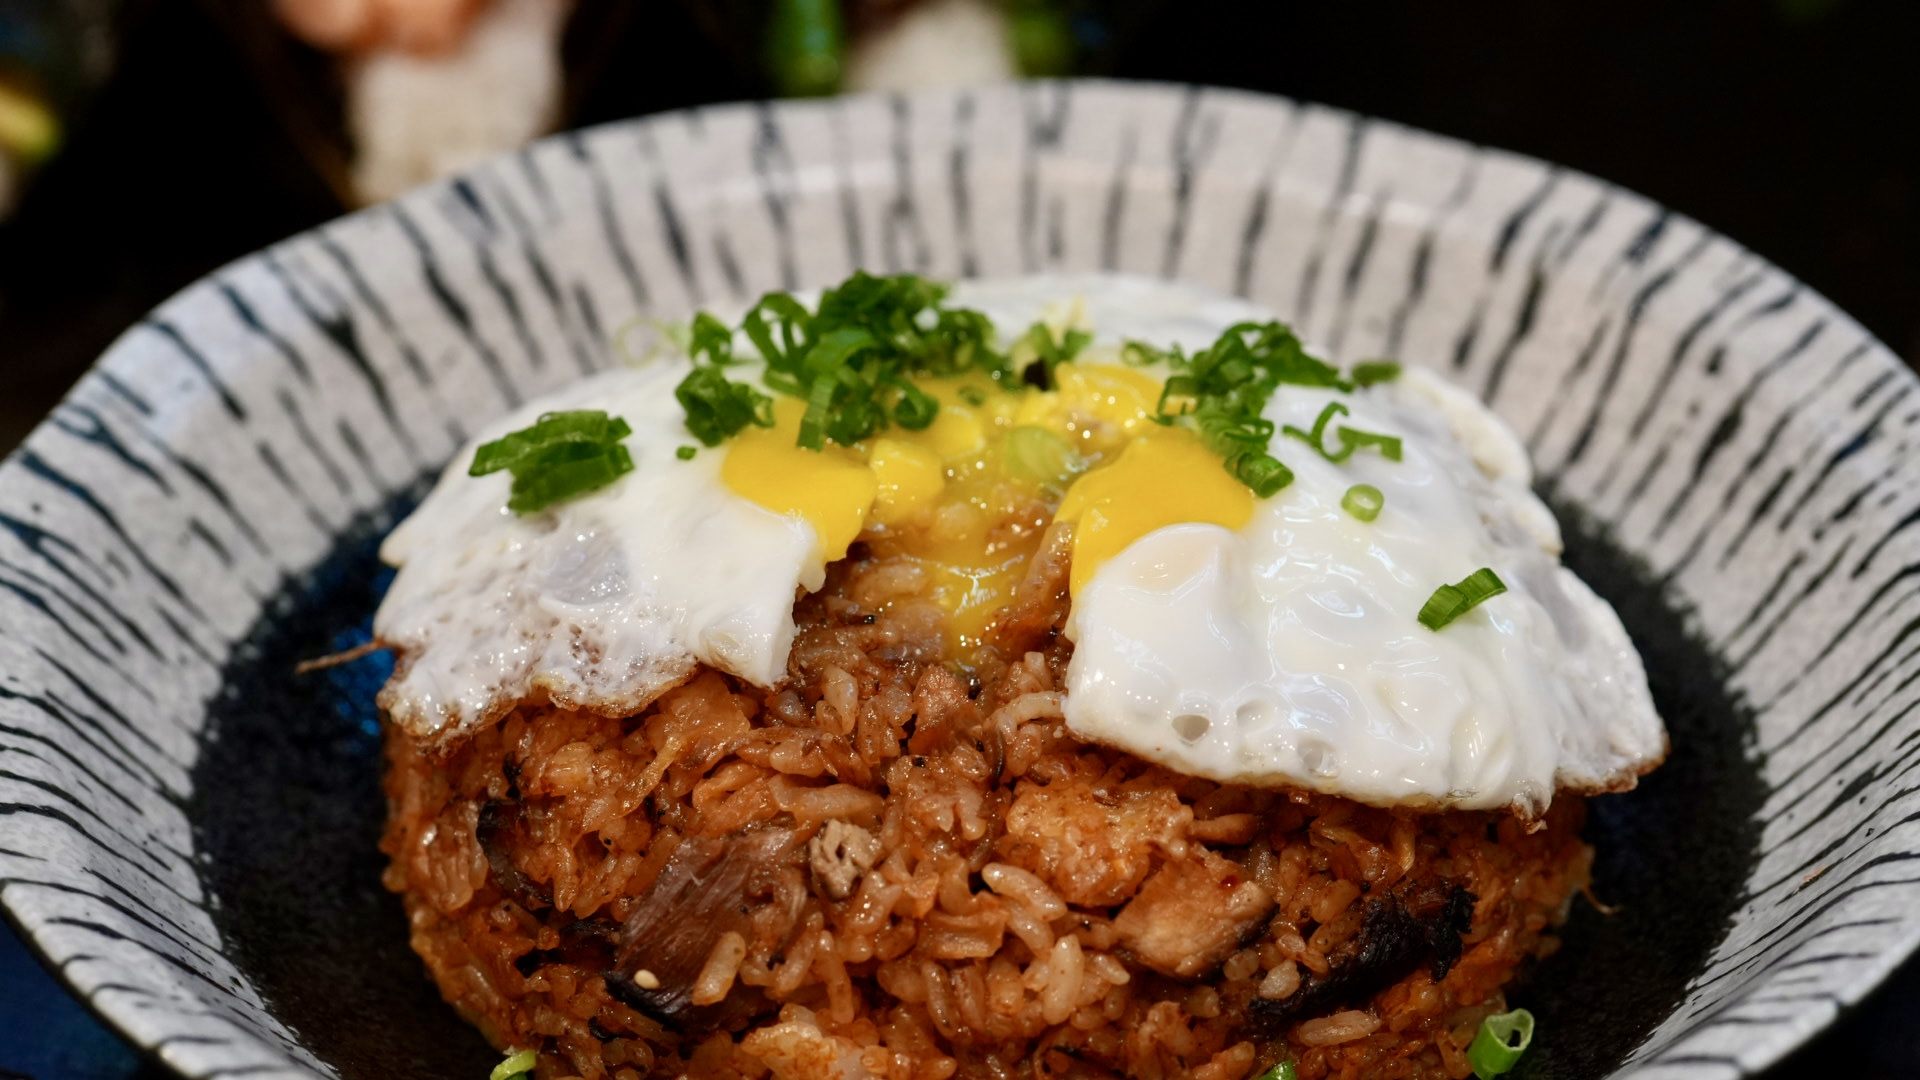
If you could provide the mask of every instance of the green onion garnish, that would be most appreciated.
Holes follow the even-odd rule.
[[[894,406],[892,419],[903,428],[914,431],[927,429],[938,415],[940,407],[938,400],[902,377],[891,380],[901,396]]]
[[[1021,424],[1008,431],[1001,446],[1005,469],[1008,474],[1043,488],[1061,489],[1079,472],[1086,467],[1086,463],[1066,440],[1049,429]]]
[[[1400,437],[1370,432],[1343,426],[1338,429],[1337,436],[1340,445],[1338,449],[1329,449],[1325,443],[1325,431],[1333,417],[1349,415],[1349,411],[1343,403],[1330,401],[1317,417],[1310,432],[1288,424],[1282,429],[1282,433],[1306,443],[1328,461],[1336,464],[1344,462],[1359,448],[1371,446],[1377,448],[1383,457],[1396,462],[1402,460],[1403,449]]]
[[[1468,1050],[1468,1058],[1478,1080],[1489,1080],[1512,1070],[1530,1044],[1535,1025],[1534,1017],[1525,1008],[1487,1017],[1483,1022]]]
[[[1230,463],[1230,468],[1236,478],[1262,498],[1270,497],[1290,484],[1294,478],[1294,473],[1284,464],[1269,453],[1242,454]]]
[[[1374,447],[1388,460],[1398,462],[1403,459],[1403,445],[1401,437],[1363,431],[1343,426],[1338,433],[1342,444],[1343,456],[1350,456],[1355,450],[1365,447]]]
[[[1324,443],[1324,433],[1330,421],[1336,416],[1346,416],[1349,411],[1343,403],[1329,402],[1318,415],[1310,432],[1288,424],[1282,430],[1283,434],[1304,442],[1329,461],[1337,464],[1351,454],[1351,449],[1339,451],[1329,450]]]
[[[1376,519],[1384,506],[1384,495],[1377,487],[1365,484],[1351,486],[1344,494],[1340,504],[1345,511],[1358,520],[1370,523]]]
[[[748,425],[772,426],[771,399],[748,385],[728,381],[717,366],[696,367],[676,386],[675,395],[685,411],[688,430],[705,445],[715,446]]]
[[[1431,630],[1438,631],[1484,601],[1507,591],[1507,586],[1491,568],[1481,567],[1456,585],[1449,584],[1438,587],[1425,603],[1418,615],[1419,622]]]
[[[1060,364],[1068,362],[1092,341],[1092,335],[1083,330],[1072,328],[1066,329],[1058,339],[1050,326],[1043,322],[1034,322],[1016,346],[1019,351],[1031,350],[1034,357],[1033,362],[1040,364],[1044,373],[1044,379],[1028,379],[1045,389],[1058,389],[1054,371]]]
[[[515,471],[554,447],[564,445],[604,446],[630,435],[631,429],[622,418],[611,417],[603,410],[582,410],[567,412],[551,412],[544,414],[530,427],[511,433],[478,448],[469,475],[480,476],[505,469]]]
[[[1295,1065],[1290,1059],[1277,1064],[1257,1076],[1253,1080],[1296,1080],[1296,1072]]]
[[[605,486],[633,468],[630,452],[618,443],[632,432],[623,418],[611,416],[601,409],[544,413],[533,425],[479,446],[468,473],[475,477],[505,470],[513,476],[508,508],[517,514],[532,514],[556,503]]]
[[[1400,376],[1402,368],[1399,363],[1389,360],[1372,360],[1356,364],[1352,370],[1351,377],[1354,384],[1359,387],[1367,387],[1395,380]]]
[[[495,1067],[490,1074],[489,1080],[520,1080],[530,1076],[537,1063],[537,1053],[533,1049],[511,1051],[506,1058]]]
[[[676,448],[675,455],[678,460],[685,461],[691,460],[697,455],[697,448],[691,445],[682,445]]]
[[[1123,343],[1120,353],[1121,361],[1128,366],[1142,367],[1171,363],[1178,349],[1163,349],[1138,340],[1128,340]]]
[[[825,293],[812,311],[788,293],[767,294],[747,313],[738,328],[765,361],[759,380],[767,389],[806,401],[796,442],[807,449],[822,449],[828,440],[848,446],[895,425],[914,431],[929,426],[938,415],[938,401],[915,384],[915,377],[983,374],[994,384],[1012,390],[1030,370],[1033,382],[1052,388],[1058,366],[1073,359],[1092,340],[1087,332],[1034,323],[1007,353],[998,350],[994,324],[981,312],[944,306],[947,287],[911,274],[876,276],[859,272]],[[1277,388],[1286,384],[1344,391],[1392,378],[1400,369],[1388,361],[1367,361],[1348,379],[1335,367],[1309,354],[1290,328],[1279,322],[1246,322],[1231,327],[1209,346],[1193,353],[1131,341],[1121,347],[1123,363],[1168,368],[1154,419],[1164,425],[1186,427],[1221,456],[1227,471],[1263,498],[1291,484],[1294,473],[1269,451],[1275,426],[1261,414]],[[694,368],[675,389],[689,429],[703,444],[714,447],[749,424],[772,426],[771,399],[753,387],[729,380],[725,369],[739,362],[734,355],[735,332],[708,314],[695,318],[687,336]],[[1341,426],[1333,449],[1323,441],[1327,420],[1347,410],[1331,404],[1311,436],[1289,429],[1333,462],[1369,446],[1395,462],[1402,456],[1400,438]],[[961,388],[960,399],[978,406],[986,400],[978,386]],[[1033,358],[1023,371],[1015,357]]]
[[[796,443],[808,449],[822,449],[828,440],[849,446],[893,425],[917,431],[930,425],[938,413],[938,401],[912,383],[914,375],[951,376],[977,370],[1001,385],[1013,385],[1013,373],[1007,357],[996,349],[993,323],[977,311],[943,306],[946,287],[910,274],[880,276],[858,273],[823,294],[813,311],[785,292],[765,295],[743,318],[740,329],[766,362],[760,380],[772,390],[807,402]],[[771,425],[771,400],[750,386],[727,379],[724,369],[735,363],[732,332],[710,315],[696,317],[690,350],[696,366],[676,388],[692,434],[711,447],[750,424]]]
[[[1178,348],[1162,349],[1131,341],[1122,348],[1122,359],[1134,365],[1163,364],[1173,371],[1165,382],[1155,418],[1164,424],[1178,424],[1196,431],[1212,450],[1222,455],[1229,472],[1263,498],[1270,496],[1291,483],[1294,474],[1268,451],[1275,426],[1260,414],[1277,388],[1284,384],[1350,390],[1353,384],[1341,377],[1338,369],[1308,354],[1290,328],[1278,322],[1245,323],[1228,328],[1213,344],[1189,356]]]

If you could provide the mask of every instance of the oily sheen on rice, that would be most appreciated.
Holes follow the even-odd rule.
[[[1578,839],[1581,800],[1559,799],[1535,832],[1507,812],[1419,814],[1185,777],[1071,736],[1062,722],[1058,687],[1072,648],[1057,632],[1067,612],[1063,546],[1044,546],[968,684],[949,667],[940,609],[923,597],[924,573],[882,546],[834,568],[821,592],[800,602],[787,684],[771,692],[708,670],[633,718],[608,717],[529,701],[445,754],[431,742],[391,728],[387,884],[404,897],[416,947],[444,994],[499,1047],[541,1047],[541,1078],[1130,1076],[1240,1080],[1286,1058],[1302,1077],[1466,1077],[1464,1049],[1520,964],[1554,947],[1549,933],[1586,879],[1592,851]],[[640,917],[690,845],[786,828],[843,835],[823,863],[818,849],[790,849],[755,871],[738,917],[695,895],[672,917],[706,932],[676,935],[654,924],[624,968],[614,927]],[[1472,896],[1459,955],[1441,979],[1425,955],[1343,994],[1315,994],[1350,964],[1387,898],[1444,885]],[[685,1003],[660,1006],[672,980],[684,980]],[[1195,954],[1208,966],[1179,973]]]
[[[538,1079],[673,1076],[758,1078],[1251,1077],[1287,1061],[1301,1078],[1465,1078],[1468,1046],[1524,962],[1548,952],[1593,859],[1579,835],[1586,793],[1629,785],[1666,751],[1638,659],[1612,611],[1558,563],[1559,539],[1517,439],[1483,406],[1429,374],[1352,387],[1272,333],[1257,347],[1309,371],[1254,406],[1294,476],[1281,492],[1256,498],[1199,433],[1155,422],[1178,357],[1131,364],[1122,337],[1201,350],[1234,323],[1267,317],[1237,301],[1162,283],[1104,278],[969,284],[955,294],[1007,327],[1091,325],[1092,344],[1032,376],[924,373],[928,421],[809,450],[799,400],[772,401],[768,425],[692,453],[671,391],[693,360],[597,376],[498,423],[496,437],[549,408],[611,408],[632,424],[633,472],[533,518],[504,512],[505,478],[448,475],[382,551],[401,567],[375,629],[399,660],[388,688],[388,885],[404,897],[416,947],[442,992],[499,1047],[536,1049]],[[1440,632],[1420,618],[1435,585],[1496,567],[1507,591]],[[1366,453],[1329,453],[1320,433],[1335,415],[1368,437]],[[1354,483],[1376,488],[1384,505],[1364,520],[1341,506]]]

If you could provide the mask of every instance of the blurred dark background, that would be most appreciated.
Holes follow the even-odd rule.
[[[1100,74],[1227,84],[1311,99],[1554,160],[1642,192],[1746,244],[1834,300],[1904,357],[1920,356],[1920,100],[1914,84],[1920,8],[1913,0],[1625,0],[1584,4],[1382,2],[1240,4],[1135,0],[1110,6],[1075,68]],[[154,304],[211,268],[342,211],[298,129],[317,110],[290,91],[216,12],[255,0],[152,0],[122,8],[118,65],[0,233],[0,450],[11,447],[118,332]],[[773,79],[712,13],[743,6],[727,0],[652,1],[598,42],[604,60],[574,103],[570,123],[587,123],[692,104],[767,95]]]
[[[1561,162],[1644,193],[1738,240],[1821,291],[1911,362],[1920,358],[1920,98],[1914,87],[1920,16],[1916,0],[1615,0],[1611,3],[1230,3],[1127,1],[1063,6],[1076,35],[1073,72],[1242,86],[1318,101]],[[254,14],[264,0],[94,0],[64,5],[96,14],[112,32],[87,43],[93,90],[76,94],[60,152],[48,160],[0,227],[0,453],[12,447],[116,335],[149,308],[208,270],[344,210],[327,149],[339,136],[331,91],[302,72],[323,65],[319,54],[270,38]],[[750,0],[578,0],[598,18],[585,61],[593,75],[569,87],[567,124],[581,124],[706,102],[765,96],[787,82],[743,32],[765,7]],[[141,1075],[138,1058],[90,1022],[0,929],[0,1073],[82,1079]],[[1910,969],[1781,1071],[1862,1077],[1920,1077],[1920,975]],[[31,30],[32,0],[0,0],[0,56]]]

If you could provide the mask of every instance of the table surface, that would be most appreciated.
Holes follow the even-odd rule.
[[[1234,33],[1220,33],[1221,20],[1195,17],[1188,4],[1135,3],[1100,62],[1106,74],[1247,86],[1330,103],[1562,162],[1643,192],[1744,242],[1823,292],[1912,361],[1920,348],[1920,124],[1913,123],[1906,51],[1920,38],[1920,5],[1903,0],[1749,0],[1681,5],[1635,0],[1599,5],[1521,5],[1483,14],[1474,2],[1440,5],[1375,0],[1337,5],[1261,5],[1261,13],[1233,8]],[[129,30],[118,74],[70,145],[0,234],[0,453],[11,447],[120,330],[174,290],[227,260],[339,213],[281,131],[225,40],[185,0],[150,0]],[[122,1080],[166,1075],[88,1015],[8,929],[0,929],[0,1075],[50,1080]],[[581,104],[580,122],[759,94],[753,74],[735,69],[668,4],[616,46],[652,60],[621,66]],[[1920,966],[1912,963],[1774,1073],[1794,1077],[1814,1070],[1851,1078],[1920,1077]]]

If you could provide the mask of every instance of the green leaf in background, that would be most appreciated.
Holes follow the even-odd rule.
[[[1049,77],[1067,75],[1072,69],[1075,56],[1075,44],[1070,19],[1060,4],[1047,0],[1011,0],[1008,6],[1008,30],[1017,66],[1022,74],[1032,77]]]
[[[58,120],[42,100],[0,83],[0,150],[10,151],[28,164],[35,164],[51,156],[60,143],[60,128]]]
[[[767,36],[768,64],[777,91],[784,96],[818,96],[834,93],[839,87],[842,75],[845,38],[838,0],[774,0]]]

